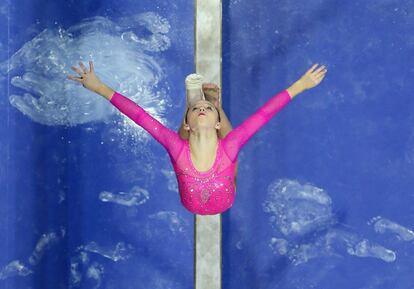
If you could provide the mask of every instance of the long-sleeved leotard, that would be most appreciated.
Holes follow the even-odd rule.
[[[208,171],[198,171],[194,166],[191,159],[189,141],[181,139],[178,133],[168,128],[150,115],[145,110],[130,99],[115,91],[110,100],[115,107],[148,132],[166,149],[170,157],[178,183],[181,202],[186,209],[195,214],[206,215],[212,215],[224,212],[232,206],[235,196],[234,175],[238,153],[247,141],[279,111],[292,99],[287,90],[283,90],[270,99],[240,125],[228,133],[225,138],[219,139],[214,164]]]

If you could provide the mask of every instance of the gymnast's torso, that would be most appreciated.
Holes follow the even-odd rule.
[[[183,146],[181,151],[176,160],[172,160],[173,167],[176,175],[179,188],[180,197],[182,205],[188,210],[202,215],[209,214],[217,214],[225,211],[233,205],[235,194],[235,186],[234,179],[237,157],[233,162],[226,153],[222,139],[218,139],[218,144],[216,153],[216,157],[212,166],[208,171],[199,171],[194,165],[191,159],[191,154],[188,140],[183,140]]]

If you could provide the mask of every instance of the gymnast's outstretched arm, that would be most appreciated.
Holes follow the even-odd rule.
[[[183,142],[175,131],[171,130],[149,114],[140,106],[130,99],[108,87],[96,77],[92,61],[90,61],[90,68],[89,72],[84,65],[80,62],[81,70],[75,67],[71,68],[82,76],[78,77],[69,76],[68,78],[80,82],[86,88],[101,95],[107,99],[121,112],[144,129],[167,150],[170,156],[174,159],[177,157],[181,149]]]
[[[231,160],[235,160],[240,150],[249,139],[272,118],[298,94],[299,94],[306,90],[314,87],[320,83],[324,77],[326,72],[325,66],[322,66],[316,69],[317,64],[315,64],[298,80],[286,89],[277,93],[245,120],[245,121],[230,132],[223,141],[224,149]]]

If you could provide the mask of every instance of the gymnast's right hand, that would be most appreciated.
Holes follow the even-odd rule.
[[[89,64],[90,68],[88,71],[87,69],[82,62],[79,62],[81,69],[73,66],[70,68],[80,75],[79,77],[73,76],[69,76],[66,78],[76,81],[80,82],[83,86],[84,87],[94,92],[99,92],[103,85],[103,83],[99,80],[95,74],[94,69],[93,62],[89,60]]]

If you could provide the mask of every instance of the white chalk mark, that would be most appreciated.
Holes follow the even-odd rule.
[[[168,188],[170,191],[174,191],[178,193],[178,185],[175,173],[173,170],[168,170],[162,169],[161,171],[163,175],[167,178],[168,184]]]
[[[358,243],[353,247],[349,247],[348,249],[348,253],[352,255],[355,255],[359,257],[372,257],[381,259],[386,262],[393,262],[396,260],[396,256],[395,252],[384,247],[376,244],[372,244],[369,240],[365,239]]]
[[[376,258],[385,262],[393,262],[397,259],[395,252],[380,245],[371,242],[337,223],[337,218],[332,212],[332,205],[331,198],[324,190],[308,184],[303,185],[294,180],[281,179],[274,182],[269,186],[267,199],[263,204],[264,211],[271,214],[270,224],[282,234],[284,238],[274,237],[270,240],[270,247],[274,253],[285,256],[296,266],[307,262],[312,259],[324,256],[331,256],[342,257],[345,253],[358,257],[367,257]],[[412,231],[402,226],[383,218],[378,217],[371,220],[376,231],[380,233],[389,232],[396,233],[402,240],[409,240],[413,238]]]
[[[88,254],[82,251],[77,256],[73,257],[71,257],[70,262],[70,288],[77,287],[80,283],[82,280],[81,266],[82,264],[86,264],[89,262],[89,258]]]
[[[29,269],[23,264],[18,260],[13,260],[8,264],[0,270],[0,280],[2,280],[15,276],[26,276],[33,273],[33,271]]]
[[[149,198],[149,192],[146,190],[137,186],[135,186],[131,188],[130,192],[121,192],[117,193],[117,194],[106,191],[101,192],[99,195],[99,199],[104,202],[110,202],[125,206],[138,206],[144,204]]]
[[[170,230],[170,232],[175,233],[181,233],[185,232],[185,228],[189,225],[188,224],[185,219],[184,219],[175,212],[173,211],[161,211],[154,214],[148,215],[148,219],[159,220],[165,222],[168,226]]]
[[[291,180],[283,179],[272,183],[269,187],[268,200],[263,203],[264,211],[272,214],[271,221],[282,234],[286,236],[301,235],[326,228],[335,223],[336,221],[331,208],[331,200],[329,196],[324,190],[308,184],[303,185]]]
[[[35,265],[39,263],[45,252],[48,249],[53,245],[57,243],[59,240],[65,236],[65,229],[62,227],[59,233],[51,232],[46,234],[42,234],[42,235],[38,241],[34,250],[29,258],[29,262],[31,265]]]
[[[100,264],[96,262],[92,262],[94,263],[88,268],[87,273],[87,278],[93,279],[96,280],[96,285],[92,288],[99,288],[101,285],[104,273],[104,267]]]
[[[281,255],[286,255],[288,252],[290,248],[289,249],[289,244],[287,240],[273,237],[272,239],[271,237],[271,241],[269,246],[272,248],[273,252],[276,252]]]
[[[377,216],[373,218],[368,222],[369,225],[373,225],[374,227],[375,232],[382,234],[387,233],[395,234],[398,239],[401,240],[406,241],[410,241],[414,239],[414,232],[411,230],[399,224],[388,219],[384,218],[380,216]]]
[[[81,249],[85,251],[96,253],[111,260],[116,262],[121,261],[123,261],[129,258],[135,251],[132,245],[128,244],[127,246],[124,242],[119,242],[116,244],[114,249],[109,248],[105,248],[97,244],[97,243],[93,241],[84,246],[79,246],[78,249],[79,250]]]
[[[80,59],[89,69],[88,60],[94,61],[96,72],[102,81],[118,91],[125,93],[128,97],[137,102],[153,116],[164,123],[161,117],[169,103],[168,85],[160,87],[165,74],[159,64],[162,60],[154,53],[167,50],[171,45],[169,34],[170,26],[168,20],[153,12],[147,12],[122,18],[116,24],[107,17],[97,16],[86,19],[79,23],[68,28],[46,28],[26,43],[8,59],[0,63],[0,79],[10,75],[12,85],[25,91],[22,95],[10,94],[9,103],[34,122],[51,126],[63,125],[70,126],[108,120],[109,116],[116,112],[104,99],[85,89],[78,83],[65,78],[69,75],[79,76],[69,67],[77,66]],[[137,131],[149,138],[146,132],[130,120],[122,117],[124,126],[129,126],[131,132]],[[143,35],[144,30],[149,32]]]

